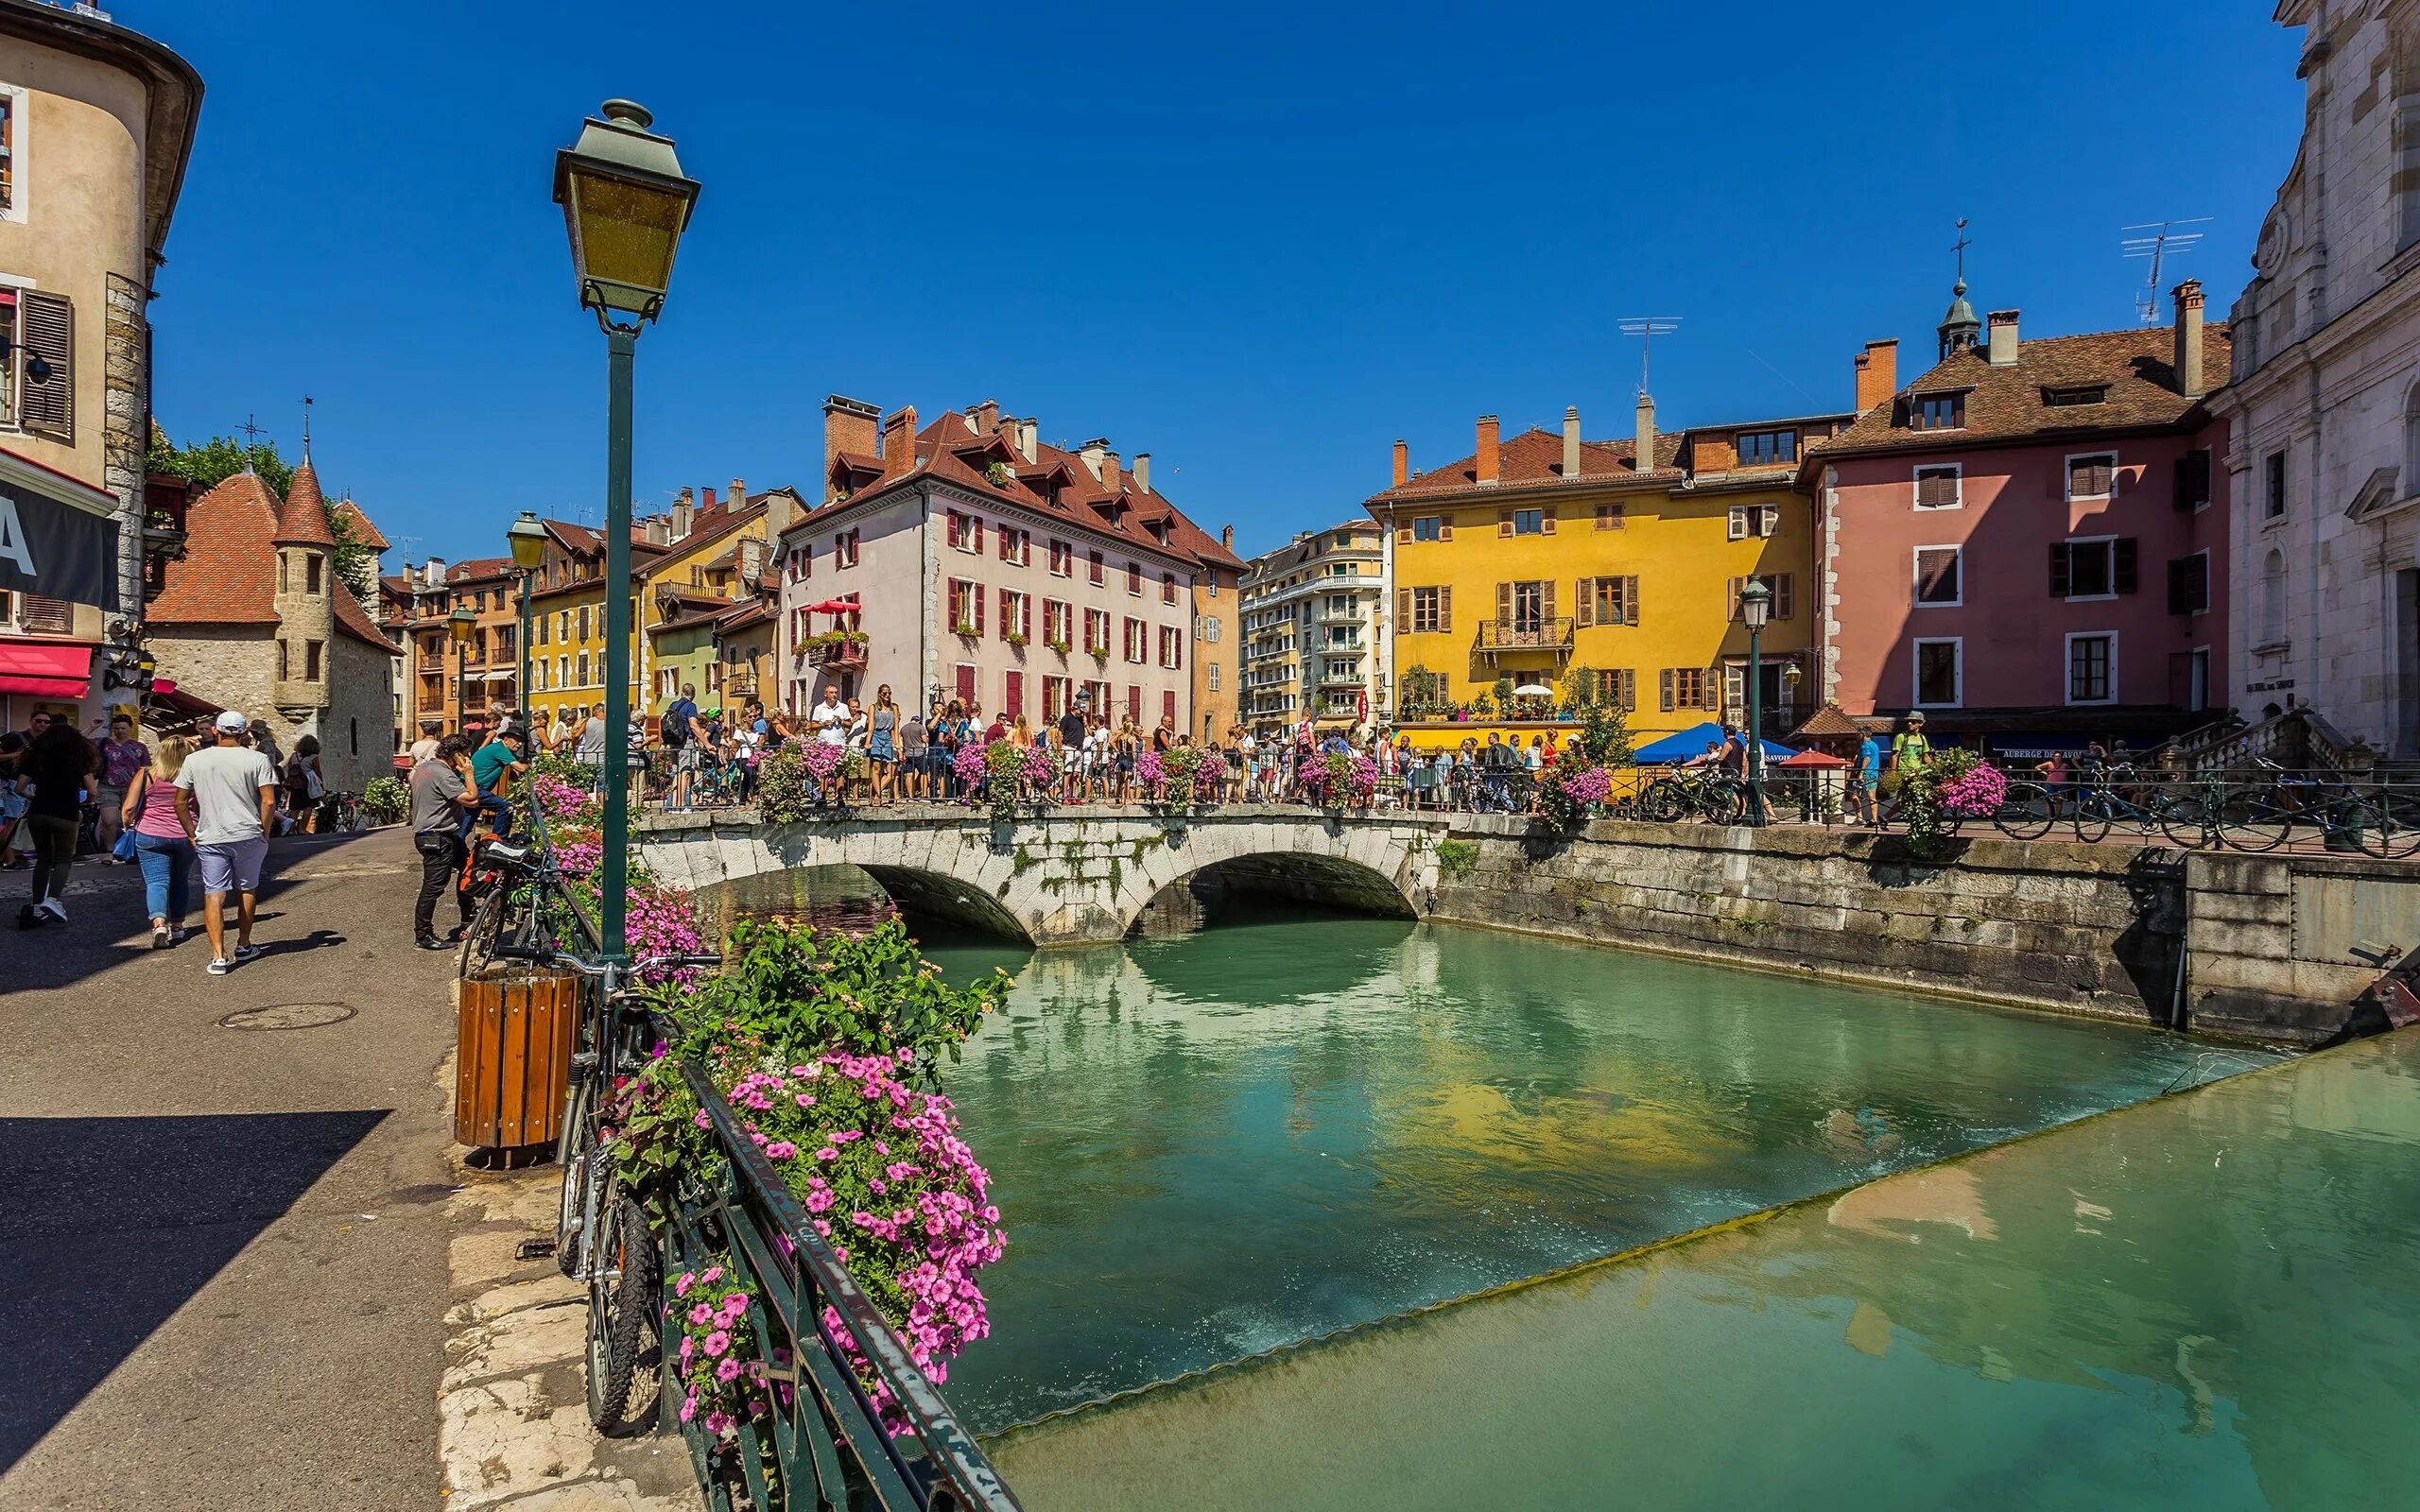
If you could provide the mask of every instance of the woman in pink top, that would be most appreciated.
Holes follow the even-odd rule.
[[[153,927],[153,949],[164,949],[185,938],[183,921],[188,906],[187,877],[195,856],[191,830],[178,810],[176,778],[197,745],[191,738],[177,736],[163,740],[149,766],[138,768],[123,800],[119,816],[134,833],[137,857],[145,878],[147,911]]]

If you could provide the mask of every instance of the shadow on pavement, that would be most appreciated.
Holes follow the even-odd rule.
[[[5,1473],[166,1320],[389,1115],[387,1109],[348,1111],[112,1118],[0,1118],[0,1337],[7,1350],[6,1383],[0,1386],[0,1473]]]

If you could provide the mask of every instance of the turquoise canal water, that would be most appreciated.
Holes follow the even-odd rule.
[[[994,1459],[1031,1512],[1236,1508],[1790,1508],[1797,1512],[1894,1512],[1898,1509],[2358,1512],[2420,1503],[2420,1032],[2405,1030],[1938,1166],[1901,1174],[1768,1219],[1281,1354],[1023,1431],[994,1446]]]
[[[951,973],[1003,963],[1020,982],[947,1080],[973,1144],[991,1171],[1011,1232],[1008,1257],[983,1276],[994,1331],[952,1367],[949,1400],[979,1432],[1537,1274],[2058,1124],[2271,1059],[2140,1030],[1987,1009],[1481,931],[1360,918],[1224,925],[1194,936],[1032,956],[963,947],[930,952]],[[1494,1391],[1530,1376],[1518,1354],[1498,1362]],[[1706,1425],[1692,1439],[1718,1459],[1732,1430]],[[1563,1392],[1542,1359],[1536,1392]]]

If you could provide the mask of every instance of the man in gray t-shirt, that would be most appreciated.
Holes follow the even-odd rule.
[[[210,974],[225,975],[233,964],[254,958],[261,953],[251,942],[256,894],[281,781],[277,768],[266,755],[244,745],[247,725],[243,715],[231,711],[220,713],[215,725],[216,744],[188,757],[176,779],[179,811],[193,836],[205,897],[204,921],[213,949]],[[239,933],[231,955],[224,937],[225,899],[232,891],[239,896]]]

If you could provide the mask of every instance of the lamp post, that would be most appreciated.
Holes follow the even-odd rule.
[[[1747,748],[1744,769],[1748,778],[1746,822],[1751,826],[1763,826],[1767,821],[1763,786],[1764,761],[1762,748],[1760,682],[1761,666],[1760,635],[1770,614],[1772,589],[1753,576],[1743,584],[1739,596],[1740,615],[1749,631]]]
[[[448,635],[455,646],[457,663],[455,684],[457,702],[457,731],[465,729],[467,718],[466,676],[466,648],[475,627],[475,616],[466,604],[458,604],[447,617]]]
[[[533,511],[524,511],[508,530],[508,540],[518,576],[519,651],[517,673],[517,696],[523,713],[525,748],[535,745],[535,727],[531,707],[532,577],[543,562],[547,535]],[[528,783],[532,833],[536,833],[536,784]]]
[[[635,339],[644,323],[658,318],[679,242],[700,187],[682,175],[671,139],[650,133],[651,114],[631,100],[605,101],[600,117],[586,118],[575,145],[557,153],[552,198],[563,208],[580,305],[594,311],[609,341],[605,635],[606,726],[608,758],[626,753],[630,717],[631,388]],[[626,771],[603,782],[600,936],[604,954],[617,959],[626,954],[628,787]]]

